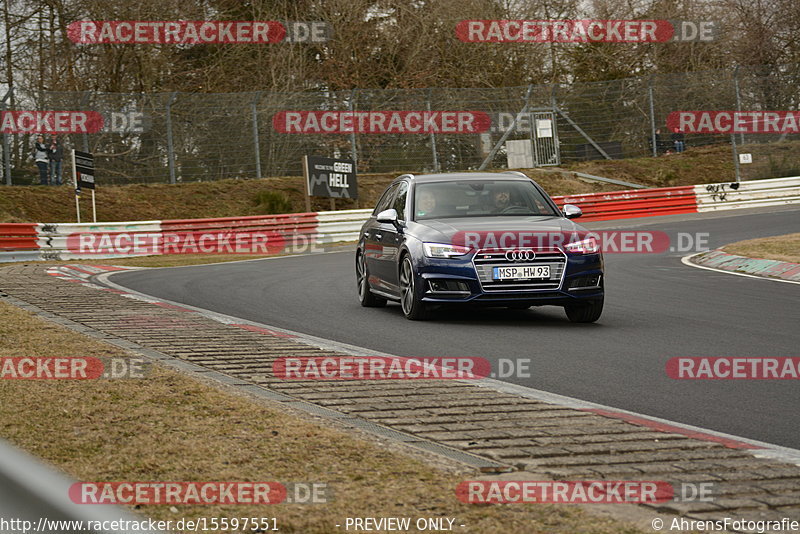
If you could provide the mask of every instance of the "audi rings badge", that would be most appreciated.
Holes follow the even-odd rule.
[[[505,260],[512,262],[522,262],[531,261],[535,259],[536,255],[534,251],[529,249],[521,249],[519,250],[509,250],[505,252]]]

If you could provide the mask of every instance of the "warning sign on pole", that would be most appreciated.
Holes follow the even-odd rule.
[[[95,175],[94,158],[91,153],[79,151],[72,149],[72,163],[73,177],[75,185],[77,218],[80,223],[79,199],[81,188],[90,189],[92,192],[92,206],[93,222],[97,222],[96,214],[95,191]]]
[[[76,187],[79,189],[95,189],[95,179],[94,156],[90,153],[73,150],[73,157],[74,175],[76,178]]]

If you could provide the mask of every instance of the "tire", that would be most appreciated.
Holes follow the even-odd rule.
[[[358,253],[356,260],[356,266],[357,286],[360,303],[362,307],[383,307],[387,303],[386,299],[376,296],[370,290],[369,281],[369,275],[364,256],[362,253]]]
[[[567,316],[570,321],[574,323],[591,323],[596,321],[600,318],[603,309],[604,299],[600,298],[584,304],[577,304],[564,307]]]
[[[429,311],[425,303],[422,302],[418,294],[414,274],[413,264],[409,255],[405,255],[401,261],[399,274],[399,278],[401,293],[401,297],[400,301],[402,310],[405,317],[410,320],[425,320],[429,315]]]
[[[520,304],[514,304],[507,306],[507,309],[512,310],[525,310],[529,309],[532,305]]]

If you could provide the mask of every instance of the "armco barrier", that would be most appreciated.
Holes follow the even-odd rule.
[[[320,212],[318,216],[320,232],[317,243],[322,244],[341,242],[354,241],[358,240],[360,228],[369,217],[373,209],[359,209],[357,210],[346,210],[330,212]]]
[[[0,251],[9,251],[34,250],[38,249],[37,239],[40,225],[36,224],[6,223],[0,224]]]
[[[729,183],[698,185],[694,187],[695,195],[697,199],[697,211],[701,212],[742,208],[773,206],[800,203],[800,177],[791,177],[766,180],[759,180]]]
[[[694,186],[641,190],[633,190],[554,197],[555,202],[561,207],[565,204],[574,204],[580,206],[583,212],[582,220],[595,221],[663,215],[690,213],[697,212],[697,207]]]
[[[162,232],[209,231],[224,231],[228,230],[245,231],[269,231],[289,235],[315,233],[317,226],[317,213],[301,213],[297,214],[288,214],[261,216],[233,217],[204,219],[165,220],[160,222]]]
[[[70,489],[75,482],[26,453],[15,448],[7,442],[0,440],[0,518],[9,526],[2,528],[4,533],[25,532],[24,523],[28,524],[27,531],[74,533],[81,532],[94,532],[100,534],[153,534],[167,532],[150,528],[146,517],[133,515],[127,510],[114,505],[91,506],[73,503],[69,497]],[[121,528],[123,522],[135,523],[143,527],[136,531]],[[100,529],[77,529],[77,523],[85,523],[88,527],[88,521],[98,525]],[[75,524],[75,529],[66,526],[67,522]]]
[[[75,234],[100,233],[117,234],[121,233],[134,234],[149,234],[161,232],[161,221],[137,221],[135,222],[98,223],[67,223],[45,224],[39,225],[39,233],[37,242],[41,260],[62,260],[81,259],[89,256],[73,253],[69,251],[67,244],[68,237]],[[121,254],[107,255],[91,255],[90,258],[99,259],[121,257]],[[125,254],[124,256],[132,256],[144,254]]]
[[[20,224],[0,224],[0,262],[42,260],[100,259],[129,256],[133,254],[78,254],[68,249],[67,239],[78,234],[98,233],[139,235],[143,234],[223,232],[278,234],[286,244],[326,244],[357,240],[360,227],[371,213],[370,209],[241,217],[108,223]],[[800,203],[800,177],[793,177],[735,183],[730,182],[695,186],[609,192],[553,197],[557,205],[574,204],[580,206],[584,214],[580,221],[596,221],[754,207],[775,206]]]

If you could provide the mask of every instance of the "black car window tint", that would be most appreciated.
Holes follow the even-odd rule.
[[[398,184],[392,184],[387,189],[380,198],[372,215],[375,216],[382,211],[388,209],[390,203],[393,197],[394,192]]]
[[[509,180],[488,180],[484,181],[465,181],[439,182],[435,184],[419,184],[415,191],[415,220],[438,218],[506,215],[539,216],[543,215],[552,216],[555,212],[543,193],[531,181]],[[436,199],[435,208],[420,209],[420,199],[424,193],[435,193]],[[497,192],[506,192],[507,201],[498,203],[494,198]]]
[[[407,200],[408,186],[407,182],[401,182],[398,187],[397,193],[394,202],[393,207],[397,212],[399,220],[405,220],[405,209]]]

